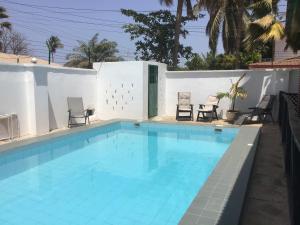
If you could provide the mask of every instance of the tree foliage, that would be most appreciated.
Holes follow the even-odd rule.
[[[300,0],[287,0],[287,8],[286,19],[287,17],[286,23],[287,47],[291,47],[295,53],[296,52],[300,49]]]
[[[237,63],[242,66],[240,67],[243,68],[248,68],[248,65],[252,63],[257,62],[261,60],[261,54],[258,52],[254,52],[240,53],[239,58],[235,55],[231,54],[221,54],[215,55],[211,52],[204,55],[194,54],[192,58],[185,63],[186,66],[188,70],[230,70],[234,69]]]
[[[244,29],[248,19],[247,16],[247,7],[250,1],[251,0],[213,0],[215,1],[207,0],[198,0],[194,10],[207,10],[210,17],[206,27],[206,32],[209,37],[209,46],[212,52],[216,54],[217,45],[218,41],[221,35],[223,43],[223,47],[226,54],[238,54],[242,48],[242,41],[244,37]]]
[[[17,54],[24,55],[29,53],[30,51],[28,45],[29,45],[27,40],[26,40],[25,36],[18,32],[14,31],[10,29],[3,29],[1,34],[0,37],[1,48],[1,52],[6,53]]]
[[[274,41],[282,39],[284,36],[284,28],[282,24],[276,17],[278,9],[277,8],[278,0],[257,0],[249,6],[250,11],[249,20],[246,31],[246,36],[244,41],[246,50],[250,50],[255,49],[259,46],[262,46],[270,42],[273,46]]]
[[[187,17],[190,19],[196,19],[198,18],[194,16],[192,6],[192,1],[190,0],[177,0],[177,7],[176,16],[175,27],[174,44],[174,48],[172,56],[173,67],[176,68],[178,63],[178,54],[180,42],[180,33],[182,17],[184,5],[185,5]],[[174,4],[175,0],[160,0],[161,4],[166,4],[167,6],[171,6]]]
[[[48,49],[49,54],[48,61],[50,65],[51,60],[51,58],[53,63],[54,61],[54,54],[56,53],[57,49],[62,48],[65,46],[62,44],[60,39],[56,36],[52,36],[47,40],[46,41],[46,45]]]
[[[174,50],[175,42],[175,30],[176,18],[170,11],[164,10],[153,12],[146,14],[135,12],[137,11],[121,9],[122,14],[132,18],[136,22],[131,24],[127,24],[123,27],[125,32],[130,34],[131,40],[135,40],[136,52],[136,59],[147,60],[155,60],[159,62],[165,63],[170,66],[174,64],[172,56]],[[177,60],[181,57],[188,59],[192,56],[192,48],[188,46],[184,46],[180,44],[178,49]],[[180,35],[185,39],[188,31],[184,29],[180,29]],[[183,17],[181,21],[181,25],[185,25],[185,24],[188,19],[187,17]]]
[[[73,53],[67,55],[67,60],[70,60],[64,66],[73,67],[88,68],[92,68],[92,63],[95,62],[107,62],[120,61],[124,60],[121,57],[117,56],[118,51],[117,47],[117,43],[112,41],[108,41],[107,39],[104,39],[100,41],[98,39],[99,34],[95,34],[90,40],[86,42],[82,41],[78,41],[78,46],[73,49]]]
[[[3,19],[7,19],[9,17],[7,13],[5,8],[1,6],[0,7],[0,37],[6,29],[10,30],[11,28],[11,23],[10,23],[7,21],[3,21]],[[3,51],[3,44],[0,40],[0,51]]]

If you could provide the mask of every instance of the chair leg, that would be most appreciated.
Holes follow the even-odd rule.
[[[198,110],[197,117],[196,121],[200,121],[200,112]]]
[[[260,122],[264,122],[264,118],[262,118],[262,114],[260,113],[258,113],[258,121]]]
[[[213,112],[215,113],[215,116],[218,121],[218,118],[217,111]]]
[[[271,119],[271,122],[274,123],[275,121],[274,120],[271,112],[268,112],[266,116],[269,115]]]
[[[178,108],[176,111],[176,120],[178,120],[178,116],[179,112],[178,114]]]

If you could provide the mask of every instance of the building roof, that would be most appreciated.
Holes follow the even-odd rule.
[[[4,53],[0,53],[0,62],[13,63],[18,63],[23,64],[28,63],[32,63],[31,59],[32,61],[33,56],[21,55],[17,55]],[[49,65],[47,60],[42,59],[34,57],[37,59],[36,64],[43,65]],[[51,67],[52,66],[62,67],[62,65],[54,63],[51,63]]]
[[[272,63],[273,62],[265,62],[253,63],[249,65],[250,70],[251,69],[264,68],[279,68],[296,69],[300,69],[300,56],[298,56],[296,57],[283,59],[277,60]]]

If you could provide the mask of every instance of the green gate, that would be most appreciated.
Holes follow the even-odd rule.
[[[153,65],[149,65],[148,68],[148,117],[150,118],[156,116],[157,116],[158,106],[157,108],[158,102],[158,66]]]

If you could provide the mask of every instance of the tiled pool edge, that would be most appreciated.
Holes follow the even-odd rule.
[[[135,122],[135,120],[113,119],[112,120],[102,121],[102,122],[89,125],[85,126],[80,126],[69,129],[67,129],[51,133],[52,132],[39,136],[32,137],[20,140],[14,140],[10,142],[0,145],[0,153],[5,151],[9,151],[10,149],[14,149],[20,147],[38,142],[46,141],[47,140],[52,138],[61,137],[61,136],[74,134],[91,129],[95,128],[99,128],[104,126],[122,122],[122,121],[126,121]]]
[[[214,170],[204,185],[195,198],[187,211],[180,221],[179,225],[238,225],[241,213],[249,179],[260,133],[260,127],[241,127],[239,133]]]

